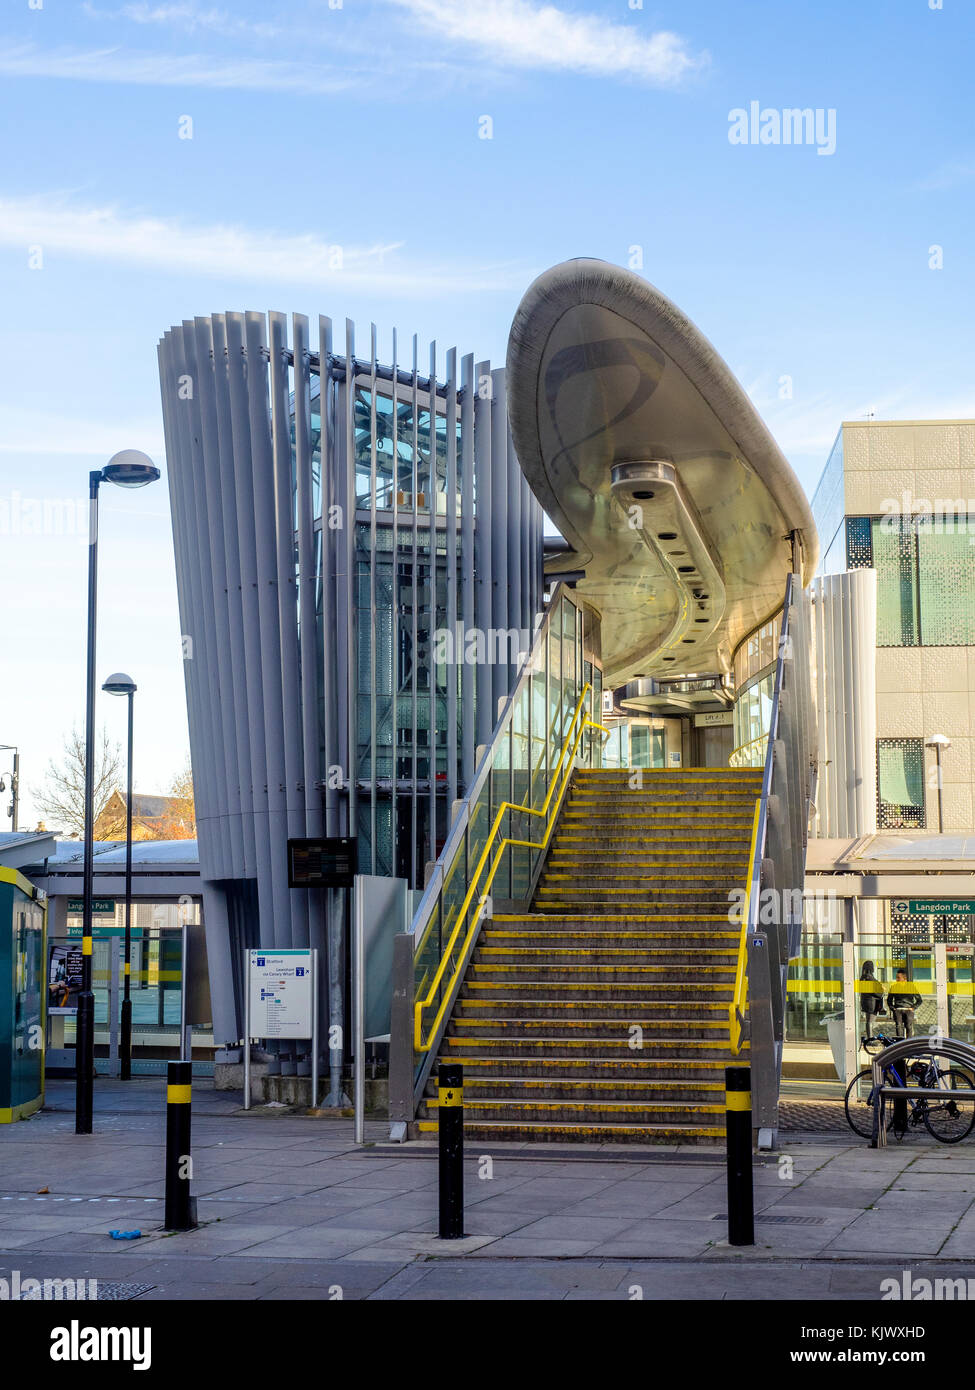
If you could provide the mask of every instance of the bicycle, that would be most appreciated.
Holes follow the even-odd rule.
[[[905,1059],[885,1067],[881,1084],[902,1087],[913,1082],[922,1088],[972,1092],[972,1105],[947,1098],[943,1103],[927,1097],[907,1098],[908,1113],[907,1126],[901,1128],[894,1124],[894,1103],[888,1097],[883,1108],[886,1130],[893,1130],[896,1139],[903,1138],[908,1126],[915,1128],[924,1125],[933,1138],[944,1143],[956,1143],[967,1137],[975,1125],[975,1085],[968,1074],[957,1068],[941,1068],[935,1055],[927,1059],[917,1059],[909,1063],[906,1078],[902,1070]],[[845,1111],[848,1124],[859,1137],[872,1139],[875,1093],[872,1066],[860,1071],[849,1084],[845,1096]],[[868,1053],[880,1051],[898,1040],[878,1031],[872,1038],[861,1037],[861,1047]]]

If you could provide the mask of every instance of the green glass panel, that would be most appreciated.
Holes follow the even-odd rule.
[[[927,646],[958,646],[975,645],[975,548],[966,518],[961,521],[950,520],[918,526],[918,557],[920,624],[920,641]]]
[[[873,520],[872,548],[877,577],[877,646],[913,646],[919,643],[919,622],[917,584],[916,534],[909,518],[885,518]]]

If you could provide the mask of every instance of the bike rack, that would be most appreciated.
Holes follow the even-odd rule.
[[[871,1065],[874,1094],[880,1100],[873,1108],[873,1133],[870,1143],[871,1148],[886,1147],[885,1109],[887,1098],[917,1099],[924,1097],[944,1098],[946,1093],[942,1090],[920,1087],[896,1087],[883,1084],[883,1074],[887,1067],[904,1059],[934,1055],[946,1057],[965,1066],[975,1076],[975,1046],[951,1038],[929,1036],[899,1040],[873,1056]],[[970,1097],[975,1102],[975,1089]]]

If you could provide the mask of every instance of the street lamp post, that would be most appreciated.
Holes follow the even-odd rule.
[[[131,1080],[132,1036],[132,1004],[130,990],[131,954],[132,862],[133,770],[133,738],[135,682],[125,673],[115,673],[108,678],[101,688],[105,693],[128,697],[127,746],[126,850],[125,887],[124,971],[123,998],[121,1009],[120,1065],[120,1079]]]
[[[11,830],[16,833],[18,829],[19,790],[19,749],[12,745],[0,745],[0,751],[13,751],[13,763],[10,782],[11,796],[10,808],[8,813],[11,818]],[[5,790],[4,780],[0,777],[0,792]]]
[[[94,1058],[94,995],[92,987],[93,911],[94,764],[95,758],[95,679],[98,516],[98,487],[103,479],[128,488],[140,487],[160,478],[160,471],[145,454],[134,450],[125,450],[113,456],[104,468],[89,474],[88,626],[87,637],[83,878],[82,977],[77,1009],[76,1030],[76,1134],[92,1133]]]
[[[941,760],[942,749],[946,749],[951,746],[950,739],[942,734],[934,734],[925,740],[925,746],[935,750],[937,771],[937,781],[939,834],[943,832],[943,798]]]

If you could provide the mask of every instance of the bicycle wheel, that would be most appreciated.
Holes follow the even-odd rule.
[[[958,1102],[947,1097],[944,1102],[929,1097],[924,1120],[927,1128],[934,1138],[944,1143],[956,1143],[967,1137],[975,1124],[975,1088],[968,1074],[953,1068],[940,1073],[939,1086],[949,1092],[967,1092],[971,1098]]]
[[[845,1097],[845,1109],[847,1121],[851,1128],[858,1136],[869,1139],[873,1138],[873,1119],[874,1113],[872,1068],[866,1068],[858,1073],[849,1084]],[[888,1105],[884,1110],[888,1130],[891,1122],[892,1107]]]

